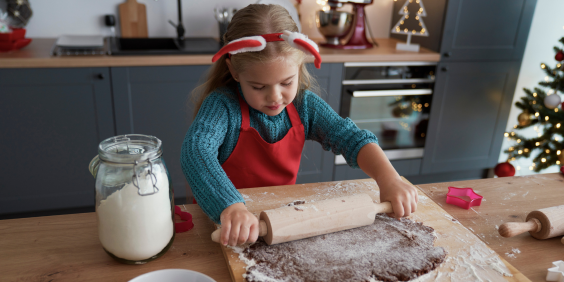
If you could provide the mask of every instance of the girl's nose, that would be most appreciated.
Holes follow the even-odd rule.
[[[273,87],[267,98],[268,100],[268,102],[276,102],[280,101],[282,97],[280,89],[276,88],[278,87]]]

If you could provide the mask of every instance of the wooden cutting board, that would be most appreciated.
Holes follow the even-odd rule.
[[[435,229],[437,237],[435,246],[443,247],[448,253],[446,260],[439,268],[419,278],[418,282],[431,281],[531,281],[488,247],[488,246],[419,190],[419,200],[417,212],[410,217],[410,219],[422,223]],[[377,184],[372,179],[320,183],[262,188],[254,188],[238,190],[242,193],[249,211],[257,215],[263,210],[281,207],[297,200],[316,201],[361,193],[369,194],[374,200],[379,201],[379,190]],[[238,254],[228,247],[222,247],[230,272],[233,281],[240,282],[246,281],[243,277],[246,265],[238,258]],[[505,276],[501,273],[507,274],[513,276]]]
[[[137,2],[136,0],[127,0],[126,2],[119,5],[119,12],[121,31],[121,37],[134,38],[144,38],[148,37],[148,32],[146,12],[146,6]]]

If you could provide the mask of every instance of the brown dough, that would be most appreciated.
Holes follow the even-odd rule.
[[[281,280],[279,281],[368,281],[372,278],[383,281],[408,281],[435,269],[445,260],[446,252],[443,248],[433,246],[435,238],[433,234],[434,229],[412,221],[408,219],[397,220],[389,217],[384,214],[378,214],[373,225],[270,246],[260,241],[248,247],[242,253],[249,259],[255,260],[256,264],[248,268],[246,275],[246,280],[251,282]]]

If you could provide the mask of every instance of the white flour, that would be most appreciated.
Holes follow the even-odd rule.
[[[128,183],[122,188],[101,201],[97,209],[99,236],[101,243],[107,251],[120,258],[130,260],[144,260],[156,255],[164,249],[171,239],[174,231],[171,210],[171,202],[169,198],[169,186],[167,173],[154,166],[159,193],[147,196],[138,196],[138,189],[132,183]],[[145,173],[139,176],[140,186],[144,194],[152,190],[152,183]]]

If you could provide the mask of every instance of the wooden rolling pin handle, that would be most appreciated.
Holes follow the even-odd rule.
[[[393,213],[392,204],[389,202],[384,202],[380,203],[375,203],[376,213]]]
[[[531,232],[541,232],[542,226],[539,220],[535,218],[531,218],[526,222],[511,222],[505,223],[501,225],[498,231],[501,236],[506,237],[512,237],[523,233],[528,231]]]
[[[267,226],[264,220],[260,220],[259,223],[259,236],[261,237],[266,235],[268,231],[267,228]],[[220,243],[221,229],[221,227],[217,229],[211,234],[211,238],[213,242]]]

